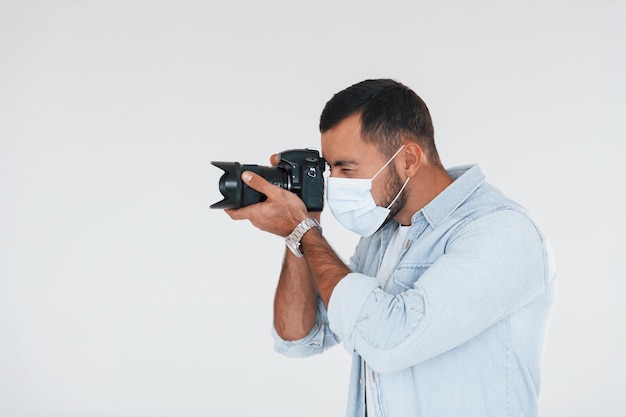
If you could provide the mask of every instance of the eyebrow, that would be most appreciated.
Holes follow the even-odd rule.
[[[333,167],[341,167],[358,165],[357,162],[348,160],[339,160],[337,161],[336,161],[331,164],[331,163],[327,161],[330,166]]]

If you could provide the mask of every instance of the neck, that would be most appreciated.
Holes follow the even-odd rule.
[[[443,167],[422,166],[409,182],[404,191],[406,194],[406,202],[403,209],[393,218],[402,225],[411,225],[413,215],[428,204],[453,182],[453,180]]]

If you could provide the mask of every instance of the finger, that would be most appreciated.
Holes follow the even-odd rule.
[[[280,157],[279,154],[272,154],[270,158],[270,162],[272,166],[276,166],[280,161]]]
[[[251,206],[245,207],[237,209],[228,209],[224,210],[229,217],[233,220],[243,220],[248,219],[250,214],[249,211],[251,211],[247,208]]]
[[[269,197],[276,192],[277,186],[268,182],[265,178],[255,173],[248,171],[244,171],[241,176],[242,181],[247,185],[257,191]]]
[[[237,210],[238,209],[224,209],[224,211],[231,219],[236,220],[235,218]]]

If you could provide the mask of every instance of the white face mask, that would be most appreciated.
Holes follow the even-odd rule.
[[[387,207],[381,207],[376,205],[371,192],[372,182],[392,161],[404,147],[404,144],[371,179],[360,179],[328,177],[327,182],[327,204],[335,217],[345,228],[365,237],[370,236],[380,228],[389,215],[391,207],[399,197],[407,184],[410,178],[406,180],[394,199]]]

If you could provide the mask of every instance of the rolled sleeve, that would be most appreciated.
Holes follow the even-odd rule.
[[[352,333],[356,326],[357,322],[361,319],[362,310],[356,306],[364,306],[368,298],[375,289],[380,287],[377,278],[367,276],[359,273],[350,273],[340,281],[334,289],[329,302],[328,315],[332,330],[344,341],[344,348],[350,352],[354,350]]]
[[[327,315],[323,304],[320,299],[318,306],[317,319],[315,324],[307,336],[301,339],[293,341],[286,340],[280,337],[273,325],[272,328],[272,334],[274,341],[274,348],[277,352],[286,356],[295,358],[312,356],[323,352],[329,348],[339,343],[339,338],[329,329]]]

